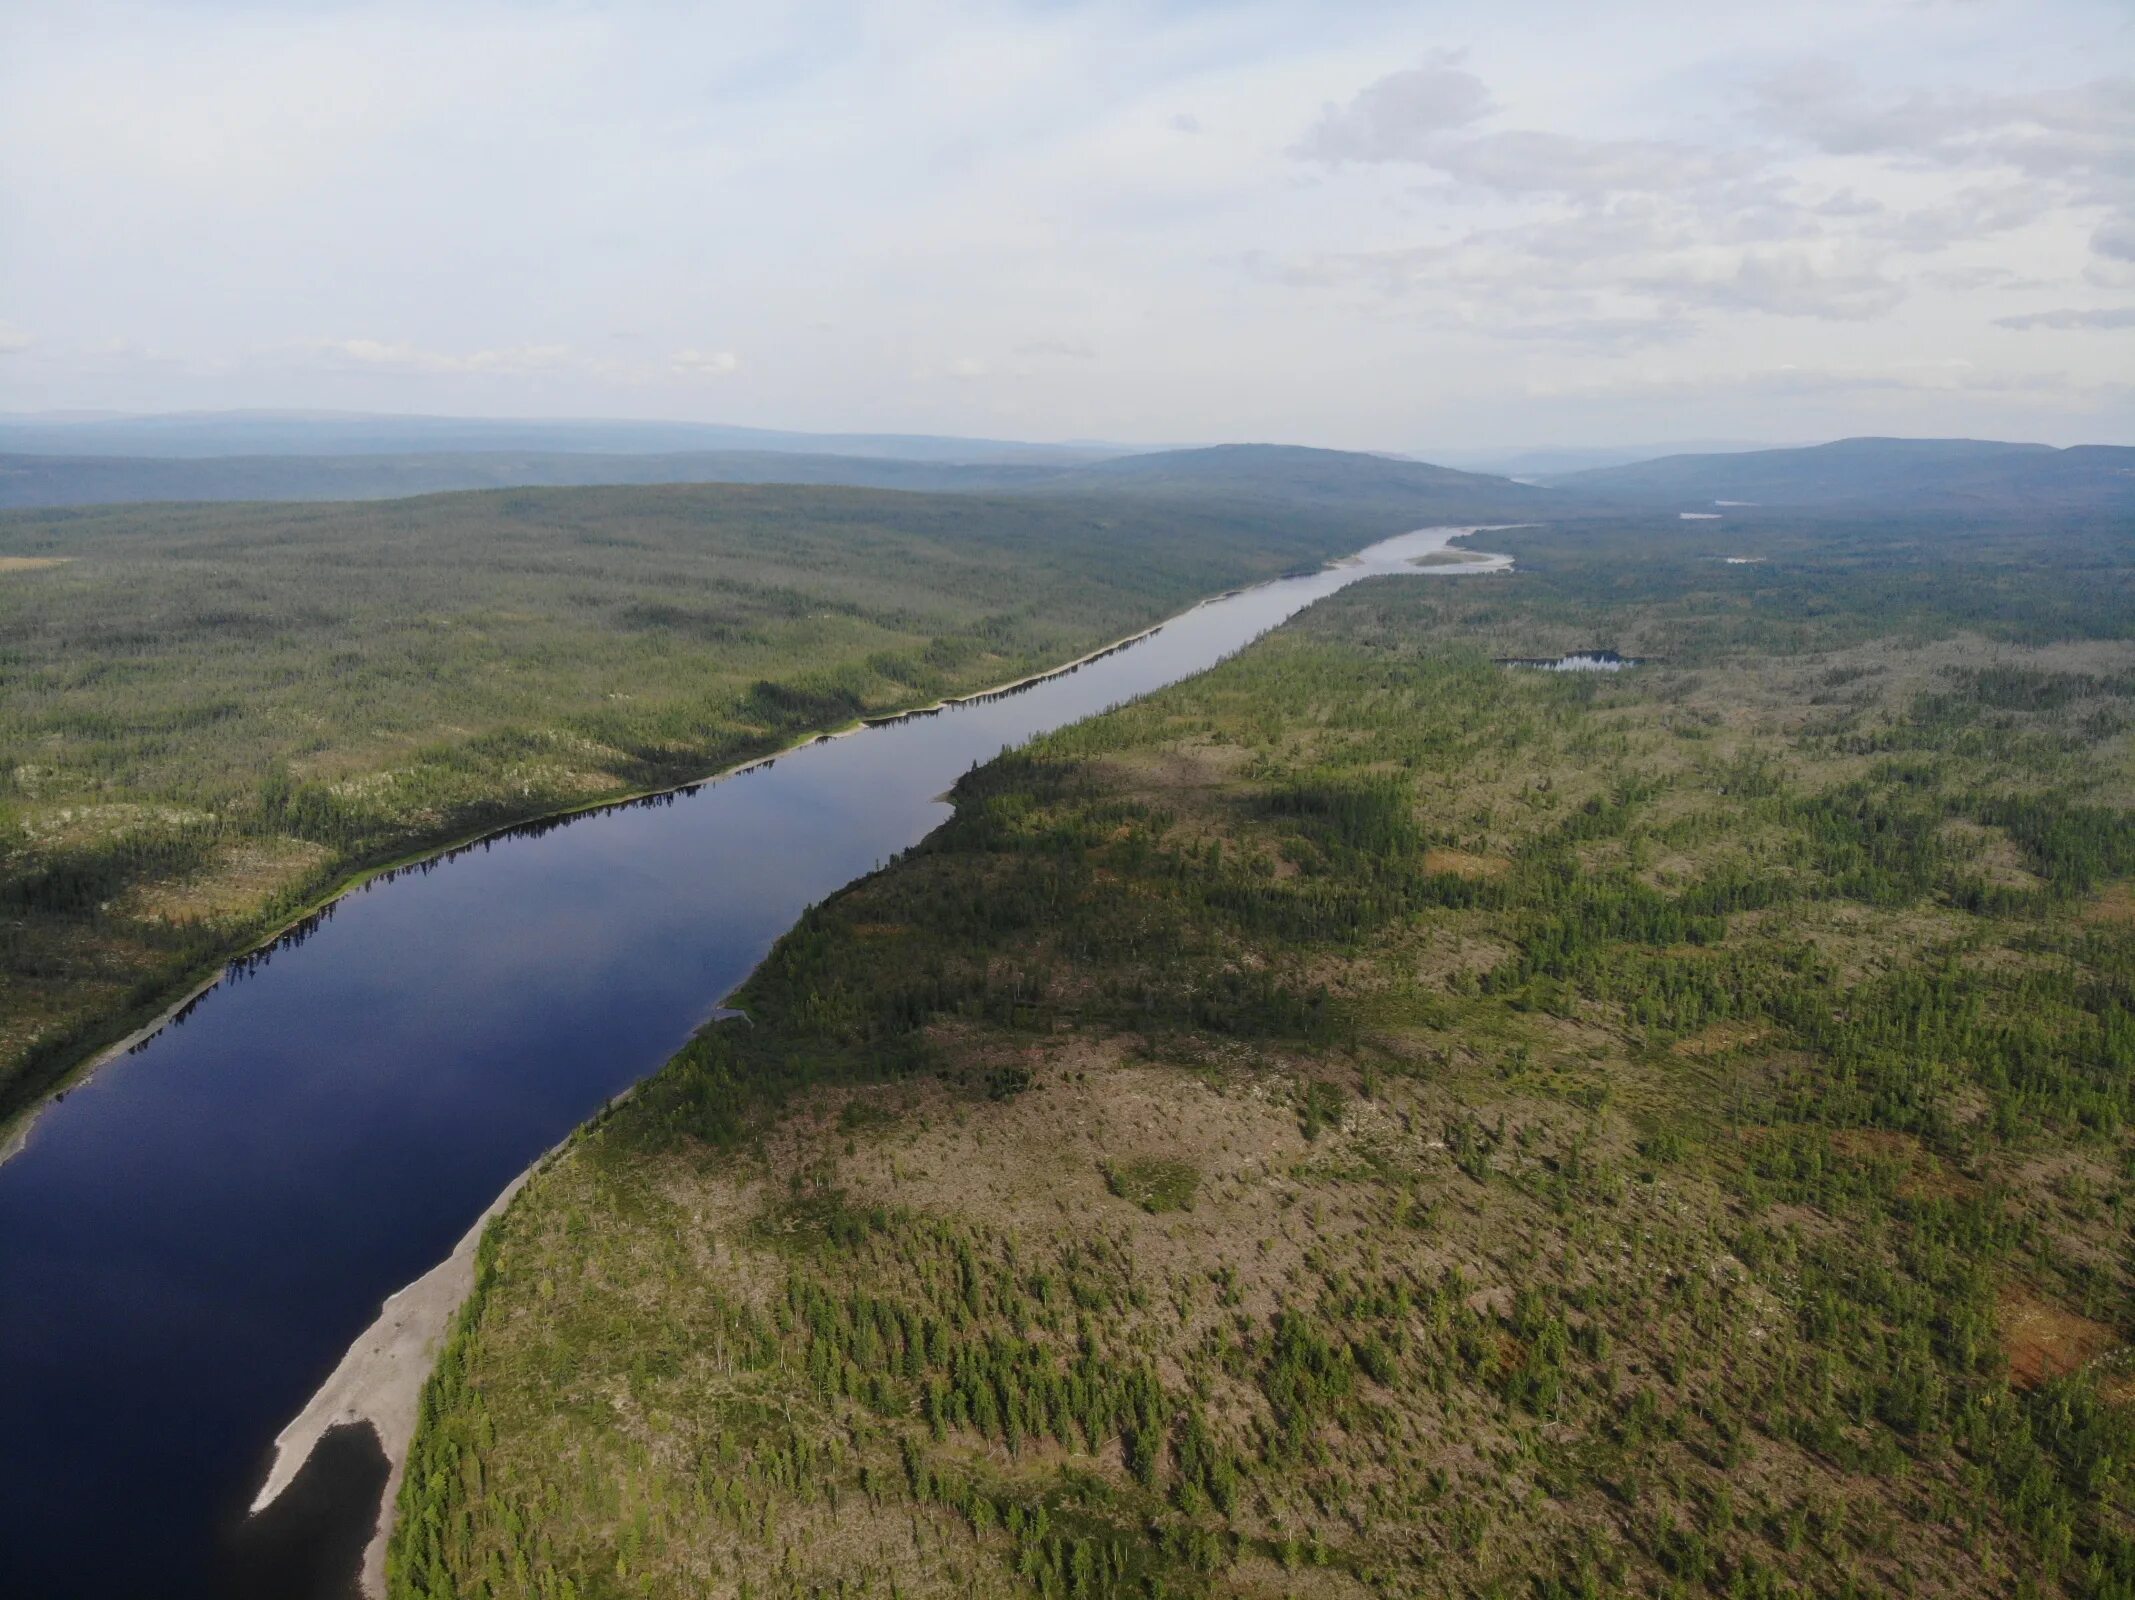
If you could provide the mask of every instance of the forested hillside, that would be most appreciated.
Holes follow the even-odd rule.
[[[761,450],[674,453],[487,451],[230,456],[182,458],[0,454],[0,509],[162,502],[382,499],[486,488],[705,483],[821,484],[931,492],[994,492],[1054,476],[1058,466],[1011,462],[978,464]]]
[[[1523,571],[1490,586],[1380,580],[1345,592],[1219,669],[978,770],[932,840],[808,916],[742,992],[752,1021],[717,1024],[532,1181],[483,1243],[476,1292],[427,1395],[391,1562],[396,1596],[970,1595],[2125,1596],[2135,1591],[2129,1203],[2135,1196],[2135,583],[2121,529],[1792,528],[1769,523],[1721,563],[1694,527],[1504,534]],[[1614,675],[1509,670],[1493,660],[1608,646],[1649,663]]]
[[[1405,527],[1436,518],[1504,518],[1563,513],[1578,504],[1578,496],[1418,462],[1362,453],[1270,445],[1232,445],[1084,462],[1067,453],[963,459],[871,453],[842,454],[766,448],[653,453],[548,450],[376,451],[195,457],[0,454],[0,509],[148,502],[377,499],[483,488],[728,482],[830,485],[915,491],[1151,499],[1205,508],[1215,501],[1265,511],[1273,505],[1391,514]]]
[[[1189,501],[1232,500],[1248,504],[1287,503],[1365,511],[1423,511],[1446,518],[1513,518],[1567,513],[1578,504],[1575,497],[1490,475],[1458,471],[1424,462],[1363,453],[1267,444],[1235,444],[1125,456],[1075,467],[1032,482],[1028,492],[1054,493],[1106,491]]]
[[[2095,444],[2058,449],[2043,445],[1981,440],[1864,437],[1799,448],[1683,455],[1551,476],[1550,482],[1567,493],[1645,503],[1706,504],[1866,509],[1877,506],[1905,516],[1929,508],[2017,517],[2061,514],[2135,513],[2135,448]]]
[[[1140,504],[1088,495],[1066,504],[831,489],[665,487],[497,492],[362,505],[99,508],[0,517],[0,1089],[0,1121],[99,1043],[160,1008],[175,991],[360,868],[517,820],[689,779],[817,730],[1026,674],[1151,623],[1210,592],[1337,556],[1406,525],[1383,514]]]

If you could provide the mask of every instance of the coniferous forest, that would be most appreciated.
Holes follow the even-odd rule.
[[[966,693],[1072,658],[1229,586],[1316,565],[1386,532],[1383,513],[1084,499],[1058,502],[784,486],[675,485],[470,493],[361,505],[114,506],[0,515],[0,1107],[0,1124],[199,979],[357,874],[491,829],[694,779],[866,716]]]
[[[2135,574],[2122,529],[1772,518],[1707,528],[1629,522],[1493,533],[1522,570],[1486,584],[1376,579],[1322,603],[1218,669],[975,770],[933,838],[806,916],[717,1023],[538,1174],[484,1239],[475,1289],[426,1394],[390,1561],[396,1597],[826,1595],[2126,1596],[2135,1593],[2135,1258],[2128,1229],[2135,1185]],[[1618,672],[1544,672],[1499,663],[1603,649],[1644,663]]]

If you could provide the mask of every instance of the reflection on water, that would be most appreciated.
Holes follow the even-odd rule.
[[[373,1524],[372,1515],[387,1482],[388,1462],[374,1430],[367,1424],[329,1428],[283,1494],[260,1515],[244,1517],[226,1533],[230,1555],[217,1573],[220,1592],[228,1600],[357,1600],[360,1590],[356,1577]]]
[[[22,1153],[0,1170],[0,1594],[48,1597],[220,1597],[242,1590],[332,1594],[345,1585],[262,1557],[277,1522],[233,1550],[228,1538],[266,1469],[269,1446],[389,1294],[429,1270],[520,1169],[678,1048],[802,910],[920,839],[948,813],[939,797],[965,770],[1014,744],[1210,666],[1311,601],[1375,574],[1444,582],[1508,565],[1410,566],[1449,537],[1439,529],[1384,542],[1353,562],[1233,594],[1176,617],[1152,634],[1039,681],[809,745],[721,780],[575,817],[535,822],[374,881],[242,961],[165,1029],[49,1108]],[[350,1484],[368,1470],[359,1435],[338,1440],[316,1480]],[[350,1530],[313,1528],[309,1542],[342,1550]]]

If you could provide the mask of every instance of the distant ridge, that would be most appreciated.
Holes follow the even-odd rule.
[[[1642,447],[1549,446],[1471,450],[1426,451],[1422,453],[1444,465],[1474,472],[1501,475],[1532,482],[1581,471],[1645,462],[1667,456],[1749,452],[1785,448],[1771,441],[1734,439],[1658,442]]]
[[[1197,503],[1270,502],[1386,517],[1390,527],[1410,518],[1515,517],[1549,511],[1565,497],[1509,480],[1376,455],[1273,445],[1225,445],[1068,464],[1010,461],[969,463],[780,451],[704,451],[667,454],[552,451],[493,451],[172,457],[0,455],[0,509],[150,502],[372,500],[460,490],[672,483],[784,483],[913,491],[1191,500]]]
[[[1778,507],[1905,506],[1920,509],[2000,511],[2023,510],[2135,510],[2135,447],[2094,445],[2067,447],[1979,440],[1860,437],[1809,447],[1722,454],[1677,455],[1634,464],[1552,475],[1547,482],[1587,496],[1644,504],[1709,505],[1719,500]]]
[[[946,462],[1018,462],[1066,465],[1123,452],[1130,446],[1074,445],[900,433],[813,433],[706,423],[621,419],[517,419],[326,412],[241,410],[130,415],[0,414],[0,453],[177,458],[237,456],[527,452],[662,453],[744,450]]]
[[[1033,487],[1041,491],[1108,489],[1143,496],[1191,496],[1195,498],[1279,499],[1343,509],[1372,510],[1414,507],[1448,515],[1518,515],[1554,509],[1565,497],[1508,479],[1389,456],[1272,444],[1229,444],[1126,456],[1097,462],[1038,481]]]
[[[345,501],[401,498],[441,492],[523,487],[570,487],[716,483],[784,483],[943,492],[1003,491],[1057,474],[1056,466],[1007,462],[980,464],[758,450],[667,453],[609,453],[585,451],[484,451],[182,457],[0,455],[0,508],[28,509],[95,504],[236,501]]]

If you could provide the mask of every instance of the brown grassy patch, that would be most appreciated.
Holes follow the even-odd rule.
[[[1830,1143],[1839,1153],[1860,1160],[1879,1160],[1897,1164],[1905,1170],[1898,1186],[1900,1193],[1912,1198],[1952,1197],[1976,1186],[1970,1180],[1953,1171],[1914,1134],[1890,1129],[1855,1128],[1834,1130],[1830,1135]]]
[[[124,905],[129,914],[151,921],[176,922],[219,919],[250,914],[273,893],[317,870],[330,856],[325,847],[300,840],[281,838],[237,843],[223,850],[206,870],[181,878],[151,881],[135,887]]]
[[[1161,793],[1168,797],[1183,791],[1226,789],[1232,785],[1243,768],[1252,762],[1252,752],[1240,746],[1181,742],[1138,752],[1109,755],[1096,764],[1100,773],[1134,793]]]
[[[2026,1390],[2076,1370],[2116,1348],[2121,1342],[2115,1330],[2044,1299],[2023,1285],[2009,1285],[2003,1289],[1998,1306],[1998,1317],[2005,1354],[2009,1362],[2012,1384]]]
[[[58,567],[73,559],[68,557],[37,557],[0,555],[0,573],[39,571]]]
[[[1447,874],[1468,879],[1485,879],[1497,877],[1510,869],[1512,862],[1506,857],[1473,853],[1450,848],[1432,848],[1426,852],[1423,865],[1426,872]]]
[[[2044,882],[2031,870],[2021,850],[2004,830],[1960,819],[1944,823],[1941,830],[1944,839],[1966,856],[1985,881],[1997,886],[2018,889],[2037,889]]]
[[[1878,1158],[1911,1162],[1920,1158],[1923,1152],[1918,1135],[1897,1130],[1873,1128],[1843,1128],[1833,1130],[1829,1136],[1831,1145],[1843,1154],[1859,1159]]]
[[[2122,882],[2106,886],[2080,913],[2085,922],[2122,925],[2135,923],[2135,884]]]
[[[1728,1020],[1714,1023],[1678,1040],[1672,1048],[1675,1054],[1695,1059],[1717,1056],[1754,1045],[1770,1037],[1773,1030],[1761,1024],[1744,1020]]]
[[[1194,1192],[1200,1177],[1193,1164],[1175,1159],[1143,1158],[1108,1163],[1104,1170],[1108,1185],[1116,1196],[1130,1201],[1152,1214],[1191,1209]]]

